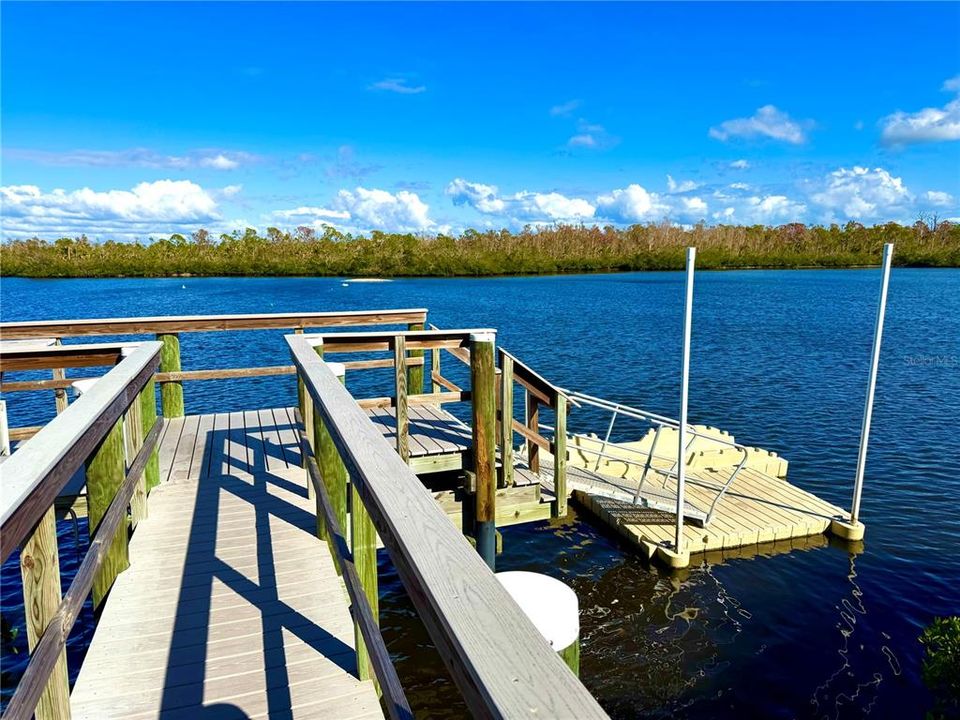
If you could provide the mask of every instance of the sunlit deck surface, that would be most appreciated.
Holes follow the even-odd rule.
[[[162,484],[151,493],[148,518],[140,523],[131,541],[131,568],[120,574],[110,594],[71,697],[74,718],[297,718],[383,718],[373,682],[358,680],[355,673],[354,634],[346,593],[325,543],[317,539],[314,500],[308,500],[305,473],[301,467],[292,409],[274,409],[195,416],[168,421],[160,446]],[[118,658],[124,658],[125,673],[116,673]]]

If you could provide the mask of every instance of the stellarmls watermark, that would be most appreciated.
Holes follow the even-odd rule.
[[[960,367],[960,356],[956,355],[908,355],[903,357],[907,365],[929,367],[940,367],[955,368]]]

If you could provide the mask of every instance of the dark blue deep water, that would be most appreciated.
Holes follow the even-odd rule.
[[[577,590],[581,604],[583,681],[614,717],[774,718],[922,717],[932,700],[921,680],[919,633],[937,615],[960,614],[960,432],[960,271],[895,269],[892,280],[862,512],[868,530],[861,553],[818,539],[785,554],[768,547],[672,577],[648,566],[585,518],[505,529],[498,569],[531,569],[562,577]],[[497,327],[498,342],[559,384],[675,416],[678,404],[682,293],[680,272],[559,277],[434,280],[426,278],[365,285],[330,279],[1,280],[2,320],[425,307],[440,327]],[[753,271],[697,274],[690,397],[691,421],[721,426],[742,441],[776,451],[790,460],[789,480],[845,508],[850,502],[879,279],[879,270]],[[403,594],[386,557],[381,556],[382,618],[386,636],[417,709],[426,717],[457,717],[462,713],[442,667]],[[182,335],[183,367],[190,369],[288,363],[280,332]],[[290,377],[186,384],[188,413],[295,404]],[[12,426],[36,424],[53,416],[52,395],[20,393],[8,398]],[[8,562],[2,573],[4,618],[17,625],[20,599],[17,565]],[[23,631],[3,652],[5,696],[24,659]],[[71,643],[72,662],[82,658],[86,616]],[[60,523],[67,572],[72,562],[71,526]],[[573,414],[573,428],[602,431],[595,417]]]

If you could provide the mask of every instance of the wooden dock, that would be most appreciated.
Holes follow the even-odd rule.
[[[413,715],[379,627],[377,547],[385,548],[411,601],[472,714],[485,717],[606,717],[600,707],[496,578],[497,526],[566,517],[570,497],[646,555],[680,569],[695,555],[719,559],[774,545],[777,551],[823,544],[826,532],[858,542],[865,528],[849,514],[786,481],[786,461],[714,428],[691,426],[623,404],[559,388],[499,346],[494,329],[427,330],[425,309],[322,313],[141,318],[0,323],[5,339],[50,338],[52,342],[0,347],[0,391],[54,391],[57,415],[44,426],[11,429],[21,444],[3,464],[0,498],[0,561],[19,553],[31,659],[1,720],[80,718],[338,718],[410,720]],[[293,365],[189,370],[181,368],[180,332],[293,329],[284,339]],[[287,375],[298,406],[185,416],[184,382]],[[67,592],[61,592],[55,519],[61,513],[86,514],[92,539]],[[91,592],[99,621],[71,695],[66,666],[65,641]],[[605,439],[568,429],[568,415],[586,404],[612,413]],[[374,398],[351,394],[354,371],[392,370],[388,393]],[[615,418],[624,415],[651,423],[649,434],[638,441],[613,442]],[[69,403],[67,369],[106,367],[107,371]],[[59,344],[60,336],[138,335],[156,333],[156,342]],[[442,352],[469,368],[469,385],[441,373]],[[449,402],[469,405],[469,423],[445,409]],[[52,372],[50,379],[11,378],[8,372]],[[343,327],[390,325],[387,331],[342,332]],[[336,332],[305,334],[311,328],[336,328]],[[76,498],[75,479],[86,493]]]
[[[149,517],[141,522],[130,543],[131,567],[120,574],[103,608],[102,616],[71,696],[73,717],[97,720],[112,718],[194,718],[205,712],[219,712],[218,717],[275,718],[383,718],[374,682],[357,678],[353,625],[346,591],[324,542],[316,538],[315,502],[309,498],[292,418],[287,408],[188,417],[168,422],[160,442],[161,485],[150,495]],[[119,676],[111,670],[119,664],[129,670]]]

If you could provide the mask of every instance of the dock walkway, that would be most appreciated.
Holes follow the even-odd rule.
[[[141,522],[130,544],[131,568],[117,576],[70,699],[74,718],[292,718],[382,719],[383,715],[372,681],[357,680],[353,625],[347,595],[325,543],[316,538],[315,504],[308,496],[291,412],[287,408],[174,418],[167,423],[160,445],[162,483],[150,496],[149,517]],[[117,657],[126,658],[127,673],[116,674]]]

